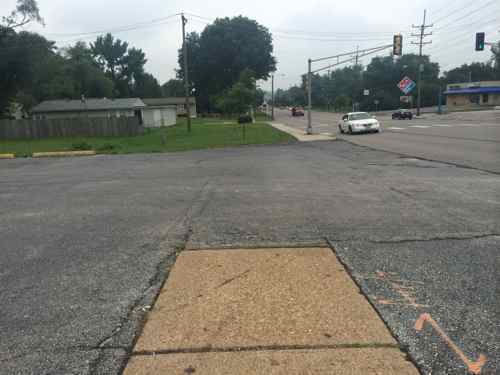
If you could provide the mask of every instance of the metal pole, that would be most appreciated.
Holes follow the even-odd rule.
[[[184,75],[185,95],[185,104],[187,123],[187,128],[188,132],[191,132],[191,120],[190,105],[189,101],[190,95],[189,83],[188,74],[188,66],[187,45],[185,35],[185,26],[188,20],[184,16],[184,14],[181,14],[182,20],[182,27],[183,49]]]
[[[306,133],[309,135],[312,134],[312,117],[311,119],[312,113],[311,115],[312,107],[312,99],[311,95],[312,85],[312,79],[311,66],[312,62],[311,59],[308,59],[308,72],[307,85],[308,105],[308,122],[307,129]]]
[[[271,117],[272,121],[276,120],[275,119],[274,112],[275,103],[274,96],[274,75],[275,74],[271,75],[272,80],[271,81],[271,87],[272,95],[271,102],[272,100]]]
[[[421,97],[422,75],[423,66],[422,59],[422,52],[423,40],[425,29],[426,10],[424,8],[424,13],[423,22],[420,28],[420,32],[419,53],[419,57],[418,78],[418,84],[417,82],[418,87],[417,100],[417,116],[420,116],[421,102]]]
[[[441,86],[439,86],[438,99],[438,114],[442,114],[442,90]]]

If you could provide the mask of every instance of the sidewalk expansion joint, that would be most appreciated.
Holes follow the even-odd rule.
[[[214,247],[213,245],[201,246],[191,246],[186,248],[185,251],[196,251],[200,250],[209,251],[234,250],[267,250],[288,248],[289,249],[317,248],[331,248],[326,241],[320,241],[316,242],[310,242],[278,243],[271,243],[243,244],[218,244]]]
[[[285,345],[257,346],[235,347],[222,347],[218,348],[209,346],[205,347],[195,348],[162,349],[153,351],[147,350],[135,351],[130,354],[133,356],[153,356],[158,355],[181,354],[212,353],[250,352],[265,351],[315,350],[332,349],[395,349],[399,350],[402,348],[397,344],[381,343],[355,343],[351,344],[340,344],[306,345]]]

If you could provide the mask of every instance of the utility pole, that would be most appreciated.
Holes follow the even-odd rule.
[[[359,55],[359,45],[357,45],[356,48],[355,64],[356,67],[358,65]]]
[[[187,128],[188,132],[191,132],[191,124],[190,101],[190,93],[188,73],[188,65],[187,46],[185,34],[185,27],[187,20],[182,12],[181,16],[182,20],[182,27],[183,49],[184,76],[185,94],[185,104],[187,123]]]
[[[308,58],[308,69],[307,84],[308,106],[308,124],[306,133],[309,135],[313,134],[312,133],[312,113],[311,115],[312,107],[312,98],[311,94],[312,88],[312,71],[311,73],[312,60]]]
[[[275,120],[274,113],[275,102],[274,97],[274,74],[272,74],[271,77],[271,100],[272,104],[271,113],[271,118],[273,122]]]
[[[416,42],[411,42],[412,44],[419,45],[419,63],[418,72],[417,91],[418,89],[417,98],[417,116],[420,116],[421,102],[422,77],[423,68],[424,68],[422,60],[422,49],[423,45],[433,43],[430,41],[424,42],[424,38],[428,36],[432,35],[432,32],[428,33],[424,33],[427,28],[433,27],[433,25],[426,25],[426,10],[424,10],[423,21],[421,25],[412,25],[412,28],[419,29],[419,34],[410,34],[414,37],[418,37],[420,41]]]

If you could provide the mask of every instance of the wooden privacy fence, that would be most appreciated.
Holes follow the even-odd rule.
[[[96,137],[119,136],[135,136],[143,133],[143,128],[136,117],[123,117],[117,118],[113,117],[111,118],[80,118],[52,119],[32,120],[28,119],[22,120],[0,120],[0,140],[27,139],[36,139],[54,137]]]

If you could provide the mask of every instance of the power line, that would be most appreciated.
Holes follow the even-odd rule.
[[[485,21],[484,21],[483,17],[477,20],[470,23],[464,24],[455,25],[446,27],[437,27],[433,30],[439,32],[436,34],[440,34],[440,31],[446,29],[447,32],[449,32],[451,27],[451,31],[455,30],[455,29],[459,30],[463,30],[466,26],[467,27],[478,25],[483,25],[488,24],[492,22],[496,22],[500,19],[497,15],[495,18]]]
[[[446,39],[441,42],[446,44],[447,45],[442,48],[438,45],[434,45],[434,46],[430,48],[429,52],[440,51],[445,50],[449,48],[451,42],[459,41],[466,37],[471,37],[472,40],[474,36],[474,29],[470,29],[472,30],[463,30],[462,32],[458,32],[453,34],[451,39]],[[490,23],[485,23],[481,26],[483,26],[482,30],[485,31],[492,31],[496,28],[496,24],[489,22]],[[489,29],[493,28],[493,30]]]
[[[490,1],[483,5],[458,18],[443,26],[440,28],[445,28],[449,26],[450,25],[452,25],[458,21],[462,20],[467,17],[478,12],[482,10],[489,5],[497,3],[498,0],[490,0]]]
[[[73,37],[98,34],[109,33],[115,33],[117,32],[134,30],[142,28],[151,27],[163,24],[163,22],[180,15],[180,13],[176,13],[165,17],[153,19],[146,21],[117,27],[113,28],[94,31],[78,33],[46,33],[46,35],[63,36]]]
[[[447,14],[434,20],[435,23],[437,23],[442,20],[447,18],[467,8],[472,5],[477,4],[474,2],[468,2],[468,4],[464,6],[460,6],[459,8],[454,10]]]
[[[333,42],[354,42],[375,41],[380,41],[387,40],[387,37],[371,38],[319,38],[303,37],[283,35],[275,33],[273,33],[273,36],[277,38],[284,39],[301,40],[310,41]]]

